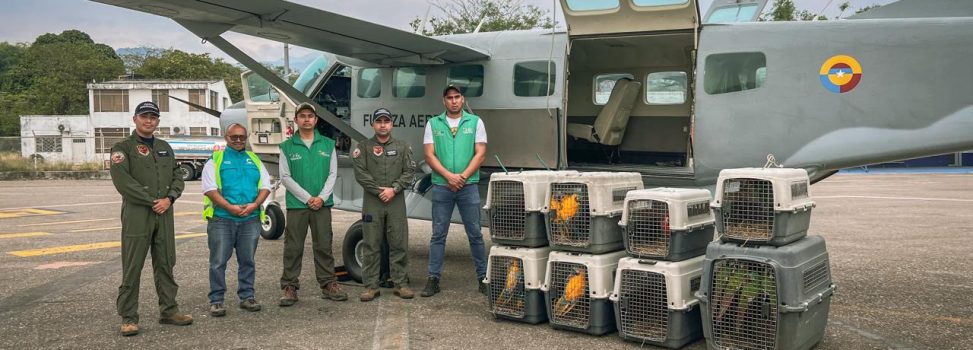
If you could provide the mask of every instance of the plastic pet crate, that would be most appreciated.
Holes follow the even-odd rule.
[[[701,302],[704,334],[711,349],[754,349],[799,350],[812,348],[823,338],[834,288],[830,275],[828,255],[824,239],[819,236],[809,236],[785,246],[750,246],[734,243],[712,243],[708,247],[703,267],[702,285],[697,295]]]
[[[624,245],[627,253],[634,257],[679,261],[705,254],[706,247],[713,239],[715,225],[713,215],[709,207],[711,198],[710,191],[703,189],[655,188],[628,192],[624,204],[624,211],[619,224],[623,230]]]
[[[490,289],[489,298],[491,310],[495,317],[534,324],[544,322],[548,319],[543,293],[541,289],[544,281],[550,247],[533,248],[513,247],[494,245],[491,249],[488,263],[487,278],[483,281],[488,284]]]
[[[496,243],[513,246],[536,247],[548,245],[544,215],[541,211],[545,206],[547,201],[547,192],[549,184],[558,178],[567,174],[578,174],[578,171],[522,171],[524,172],[502,173],[498,172],[491,175],[488,192],[484,209],[487,210],[490,226],[491,240]]]
[[[571,330],[596,335],[602,335],[615,331],[614,309],[609,299],[614,283],[614,273],[618,260],[626,255],[623,251],[597,255],[552,251],[549,257],[545,281],[542,289],[545,293],[550,324],[553,328]]]
[[[554,250],[581,252],[592,254],[598,254],[624,249],[621,227],[617,226],[622,214],[625,196],[629,191],[643,189],[641,174],[634,173],[591,172],[565,176],[550,184],[547,197],[548,201],[545,211],[547,215],[547,231],[550,244]]]
[[[781,246],[798,240],[806,236],[814,203],[808,194],[809,180],[806,171],[802,169],[772,168],[745,168],[721,170],[716,186],[715,200],[711,205],[715,212],[717,228],[721,240],[725,241],[749,243],[759,245],[770,245]]]
[[[703,337],[698,298],[694,294],[700,287],[704,256],[693,258],[677,262],[647,260],[629,257],[620,259],[617,267],[614,291],[610,298],[615,304],[615,315],[619,336],[626,340],[676,349],[693,342]]]

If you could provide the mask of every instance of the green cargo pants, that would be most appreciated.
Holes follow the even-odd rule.
[[[382,203],[377,196],[368,194],[364,195],[363,212],[363,261],[362,272],[364,284],[371,288],[378,288],[381,258],[381,248],[383,240],[387,242],[389,249],[389,264],[392,281],[397,286],[406,286],[410,282],[407,274],[408,256],[408,224],[406,215],[405,192],[396,195],[390,203]]]
[[[122,207],[122,225],[121,252],[123,277],[116,303],[118,313],[123,319],[123,323],[139,323],[138,304],[141,274],[147,253],[151,250],[154,281],[159,301],[160,317],[167,318],[176,315],[179,311],[176,299],[178,287],[173,277],[173,268],[175,264],[175,246],[172,208],[162,215],[155,214],[150,207],[131,204],[127,204]]]
[[[331,210],[329,206],[316,211],[308,209],[288,209],[286,215],[286,222],[283,261],[283,272],[279,283],[282,289],[289,285],[300,289],[299,278],[302,268],[302,262],[304,250],[304,244],[309,226],[311,231],[312,249],[315,271],[315,275],[319,285],[323,289],[329,282],[336,281],[332,243],[333,236]]]

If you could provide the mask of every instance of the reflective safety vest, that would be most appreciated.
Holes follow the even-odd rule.
[[[215,178],[217,188],[222,194],[222,183],[220,170],[224,154],[224,151],[220,150],[221,151],[213,151],[212,158],[214,164]],[[204,194],[203,199],[203,210],[202,215],[204,220],[208,220],[214,216],[215,207],[209,197]],[[257,186],[259,193],[260,185],[263,181],[263,176],[262,163],[254,153],[250,151],[246,151],[247,154],[257,167],[258,172],[260,175]],[[260,205],[259,218],[261,223],[265,222],[265,212],[262,204]]]

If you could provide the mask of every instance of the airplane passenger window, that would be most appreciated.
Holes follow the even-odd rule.
[[[683,104],[686,100],[688,81],[686,72],[670,71],[668,72],[656,72],[648,74],[646,79],[647,85],[645,100],[647,104],[662,105]]]
[[[607,103],[609,99],[616,82],[621,79],[626,78],[634,81],[634,76],[630,74],[623,74],[617,73],[615,74],[605,74],[597,75],[594,79],[593,89],[594,91],[594,98],[593,100],[595,105],[603,105]]]
[[[396,69],[393,78],[393,96],[401,98],[414,98],[425,96],[426,80],[426,67],[405,67]]]
[[[707,56],[705,61],[704,82],[704,89],[706,93],[713,95],[755,89],[763,86],[766,76],[766,56],[759,52],[750,52],[746,53],[739,53],[717,54]]]
[[[567,0],[568,8],[572,11],[593,11],[614,9],[619,7],[619,0]]]
[[[548,61],[534,61],[530,62],[524,62],[516,64],[514,68],[514,92],[516,96],[522,96],[526,97],[533,96],[548,96],[554,94],[554,84],[556,80],[556,66],[554,62]]]
[[[756,11],[762,9],[755,4],[748,4],[734,5],[734,6],[717,9],[707,18],[705,23],[721,23],[748,22],[753,18]]]
[[[482,65],[462,65],[458,66],[449,67],[447,79],[447,85],[453,85],[459,88],[464,96],[469,97],[477,97],[482,96],[483,92],[484,76],[484,70]]]
[[[361,98],[376,98],[380,96],[381,90],[381,84],[382,80],[381,71],[379,68],[363,68],[359,73],[357,85],[357,96]]]
[[[665,6],[686,4],[689,0],[635,0],[633,1],[636,6],[643,7]]]

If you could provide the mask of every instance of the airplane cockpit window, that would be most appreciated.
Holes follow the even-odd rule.
[[[568,8],[572,11],[594,11],[615,9],[619,7],[619,0],[567,0]]]
[[[645,102],[651,105],[669,105],[684,104],[686,100],[688,82],[687,73],[679,71],[669,71],[667,72],[655,72],[648,74],[646,79],[647,83]]]
[[[634,76],[630,74],[615,73],[613,74],[603,74],[595,76],[593,85],[594,91],[594,105],[603,105],[607,103],[609,99],[616,82],[621,79],[626,78],[630,80],[634,80]]]
[[[302,92],[306,95],[310,95],[313,91],[311,91],[314,87],[312,83],[316,81],[320,75],[324,73],[327,66],[328,66],[328,62],[327,58],[323,56],[320,56],[311,62],[308,66],[299,76],[293,85],[297,90]]]
[[[516,64],[514,68],[514,92],[516,96],[530,97],[531,96],[548,96],[554,94],[554,86],[556,79],[556,66],[554,62],[550,61],[530,61]]]
[[[393,96],[400,98],[416,98],[425,96],[426,84],[426,67],[404,67],[395,69],[393,77]]]
[[[279,102],[279,94],[268,81],[256,74],[250,74],[246,76],[246,87],[248,91],[251,102]]]
[[[715,10],[707,18],[705,23],[724,23],[745,22],[750,21],[750,19],[754,17],[756,11],[760,10],[762,8],[758,4],[755,3],[751,4],[741,4],[737,6],[720,8]]]
[[[449,67],[447,78],[447,85],[453,85],[459,87],[463,95],[467,97],[477,97],[482,96],[484,87],[484,70],[482,65],[462,65]]]
[[[361,98],[376,98],[380,96],[381,90],[381,81],[382,83],[381,69],[377,68],[364,68],[359,71],[357,86],[357,96]]]
[[[755,89],[763,86],[766,76],[766,56],[759,52],[715,54],[707,57],[705,62],[704,83],[704,89],[706,93],[713,95]]]
[[[689,0],[633,0],[634,6],[643,7],[667,6],[674,5],[679,5],[686,4]]]

